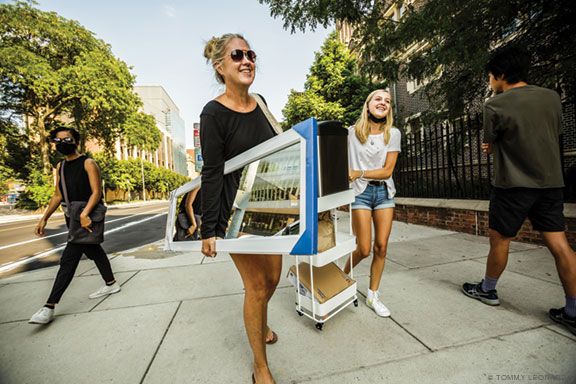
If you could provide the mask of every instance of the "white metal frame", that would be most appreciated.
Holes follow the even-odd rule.
[[[300,235],[290,235],[288,236],[276,236],[271,242],[269,237],[253,237],[237,239],[226,239],[216,240],[216,248],[218,252],[231,252],[261,254],[289,254],[297,241]],[[305,139],[292,129],[262,143],[239,155],[227,161],[224,168],[224,174],[228,174],[242,168],[251,163],[300,142],[301,158],[306,156],[304,143]],[[201,241],[173,241],[173,233],[175,225],[177,206],[177,198],[193,190],[201,185],[201,179],[197,178],[171,192],[166,229],[164,250],[175,251],[201,251]],[[304,218],[305,204],[301,198],[300,203],[300,216]],[[301,166],[300,173],[301,179],[304,180],[306,169]],[[305,224],[301,219],[300,234],[305,230]],[[301,192],[305,191],[305,182],[301,186]]]

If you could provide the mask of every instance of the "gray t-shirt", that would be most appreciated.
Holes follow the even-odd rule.
[[[496,187],[503,188],[523,187],[532,188],[555,188],[564,186],[563,180],[559,142],[559,136],[562,132],[562,108],[559,95],[554,90],[528,85],[510,89],[489,99],[484,106],[484,117],[483,121],[484,139],[485,143],[493,143],[494,177],[492,184]]]

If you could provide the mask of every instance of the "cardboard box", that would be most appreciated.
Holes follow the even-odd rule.
[[[327,301],[355,283],[350,277],[346,274],[333,262],[322,267],[313,267],[314,287],[314,297],[315,301],[321,304]],[[299,286],[299,293],[307,297],[311,297],[310,290],[311,290],[310,267],[309,263],[301,262],[299,266],[300,281]],[[292,265],[288,273],[288,278],[295,287],[296,284],[296,266]]]

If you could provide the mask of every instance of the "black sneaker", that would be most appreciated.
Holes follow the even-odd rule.
[[[476,284],[468,283],[463,284],[462,289],[463,293],[469,297],[479,300],[486,304],[490,305],[495,306],[500,304],[496,289],[485,292],[482,290],[482,286],[483,280],[481,282]]]
[[[576,335],[576,317],[569,317],[566,313],[564,308],[557,309],[549,309],[549,317],[554,321],[561,324],[565,325],[572,333]]]

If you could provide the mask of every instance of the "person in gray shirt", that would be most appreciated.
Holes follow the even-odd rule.
[[[559,136],[562,132],[562,107],[559,95],[552,90],[527,84],[527,77],[530,65],[529,55],[522,50],[512,47],[498,50],[493,53],[487,65],[491,87],[496,94],[484,104],[484,151],[493,155],[494,174],[489,213],[490,247],[484,280],[479,283],[465,283],[462,287],[463,294],[489,305],[499,305],[499,298],[495,287],[507,264],[510,241],[514,238],[527,216],[535,230],[539,231],[545,243],[555,259],[558,273],[566,295],[566,304],[564,308],[550,309],[549,315],[551,319],[568,327],[576,335],[576,255],[568,243],[564,231],[563,202],[563,180],[560,151]]]

